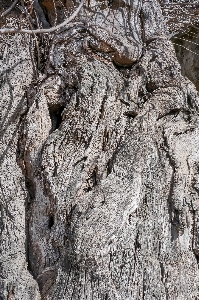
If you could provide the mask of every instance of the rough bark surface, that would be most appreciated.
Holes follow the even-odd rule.
[[[1,240],[0,247],[0,299],[50,299],[126,300],[143,299],[179,300],[199,299],[199,273],[198,268],[199,246],[199,155],[198,108],[199,98],[194,84],[183,76],[172,44],[169,40],[159,4],[155,1],[134,1],[129,2],[121,1],[107,2],[103,1],[86,3],[76,20],[51,38],[45,70],[36,80],[34,51],[31,38],[25,35],[1,36],[0,44],[1,74],[1,159],[0,178],[1,182],[0,219]],[[55,21],[50,13],[50,1],[43,1],[51,26]]]

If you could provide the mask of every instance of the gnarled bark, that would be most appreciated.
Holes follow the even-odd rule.
[[[199,138],[198,131],[198,94],[193,84],[182,76],[172,43],[168,39],[159,4],[154,0],[125,2],[93,2],[85,6],[76,20],[53,37],[49,51],[49,57],[44,74],[32,86],[33,74],[26,41],[23,48],[21,42],[22,35],[17,38],[18,60],[22,59],[19,65],[8,64],[1,90],[5,109],[2,119],[2,182],[1,223],[2,235],[1,252],[1,299],[91,299],[198,299],[198,287],[198,169]],[[10,57],[2,48],[3,57]],[[19,76],[22,66],[25,72]],[[24,87],[15,76],[23,81]],[[14,38],[10,37],[10,42],[14,43]],[[8,42],[2,41],[2,47]]]

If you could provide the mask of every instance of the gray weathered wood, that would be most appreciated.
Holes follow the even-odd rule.
[[[0,299],[66,299],[132,300],[137,299],[185,300],[199,298],[198,285],[199,276],[197,259],[199,254],[198,225],[198,187],[199,183],[198,166],[199,151],[198,114],[198,96],[195,85],[181,75],[181,69],[163,19],[159,3],[154,0],[135,0],[130,2],[122,1],[109,2],[97,1],[87,2],[73,24],[69,24],[50,41],[49,57],[44,73],[35,79],[31,57],[33,50],[29,36],[17,35],[1,38],[1,145],[1,212]]]

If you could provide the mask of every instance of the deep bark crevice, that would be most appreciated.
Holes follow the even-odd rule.
[[[48,224],[49,229],[51,229],[53,227],[54,223],[54,215],[50,214],[52,215],[49,215],[49,219]]]
[[[165,147],[164,151],[166,151],[166,157],[168,158],[170,167],[172,171],[170,181],[170,186],[169,190],[167,203],[168,205],[169,220],[171,225],[171,241],[175,241],[178,238],[179,234],[179,227],[180,223],[179,216],[179,211],[176,209],[175,209],[173,201],[173,195],[175,183],[174,181],[175,179],[175,162],[172,156],[170,155],[169,150],[170,149],[167,138],[165,134],[163,134],[164,146]]]
[[[49,111],[52,124],[51,132],[50,132],[51,134],[54,130],[59,129],[60,124],[61,126],[62,120],[62,113],[65,107],[60,105],[55,106],[49,107]]]

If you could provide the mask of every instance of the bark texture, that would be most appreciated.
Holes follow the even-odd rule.
[[[50,38],[49,53],[44,72],[35,80],[34,49],[30,38],[26,34],[1,37],[0,49],[1,61],[1,177],[0,228],[1,232],[0,257],[0,299],[49,299],[127,300],[145,299],[176,300],[199,299],[198,267],[199,247],[199,170],[198,93],[193,83],[181,75],[181,68],[177,60],[173,45],[169,40],[159,4],[155,0],[130,2],[120,1],[107,2],[103,1],[87,3],[74,22]],[[47,1],[43,1],[50,24],[55,23]]]

